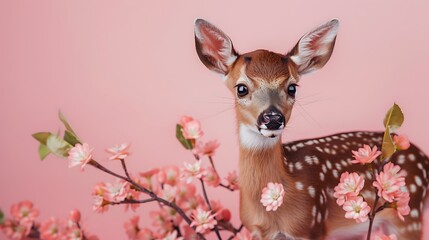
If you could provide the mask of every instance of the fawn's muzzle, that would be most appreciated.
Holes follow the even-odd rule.
[[[270,107],[265,111],[260,114],[258,118],[258,124],[260,128],[270,130],[278,130],[283,128],[285,123],[285,118],[283,114],[278,110],[274,107]]]

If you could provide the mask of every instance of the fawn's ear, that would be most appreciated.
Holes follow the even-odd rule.
[[[333,51],[338,30],[339,26],[339,21],[336,19],[334,19],[304,35],[299,41],[289,54],[290,58],[297,66],[298,73],[301,75],[322,68],[328,61]]]
[[[200,59],[205,66],[211,70],[215,72],[219,73],[223,75],[227,75],[232,65],[235,61],[237,59],[238,55],[234,49],[232,42],[228,36],[223,32],[210,23],[202,19],[197,19],[195,22],[195,29],[194,27],[196,50]]]

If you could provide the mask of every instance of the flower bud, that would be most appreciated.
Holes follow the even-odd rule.
[[[406,150],[410,147],[410,143],[408,137],[405,135],[394,135],[393,138],[393,140],[397,148],[397,149],[402,150]]]
[[[70,211],[70,220],[71,220],[76,223],[78,223],[79,222],[81,218],[81,214],[79,210],[75,209],[74,209]]]
[[[223,220],[227,222],[230,221],[231,217],[231,213],[229,209],[227,209],[225,208],[221,210],[218,216],[220,216],[220,219],[218,220]]]

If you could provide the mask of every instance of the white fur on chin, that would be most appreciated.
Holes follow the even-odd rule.
[[[248,149],[262,149],[271,148],[275,146],[280,140],[282,130],[275,130],[275,131],[263,129],[259,132],[256,128],[245,124],[240,124],[239,131],[239,138],[241,146]]]

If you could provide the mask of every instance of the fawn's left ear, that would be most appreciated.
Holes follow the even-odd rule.
[[[234,49],[232,42],[228,36],[223,32],[219,29],[210,23],[202,19],[197,19],[195,22],[195,30],[194,28],[195,38],[196,50],[200,59],[206,67],[215,72],[219,73],[223,75],[227,75],[232,65],[235,61],[237,59],[238,55]]]
[[[322,68],[328,61],[333,51],[338,30],[339,26],[339,21],[336,19],[334,19],[304,35],[299,41],[289,54],[290,58],[297,66],[298,73],[301,75]]]

